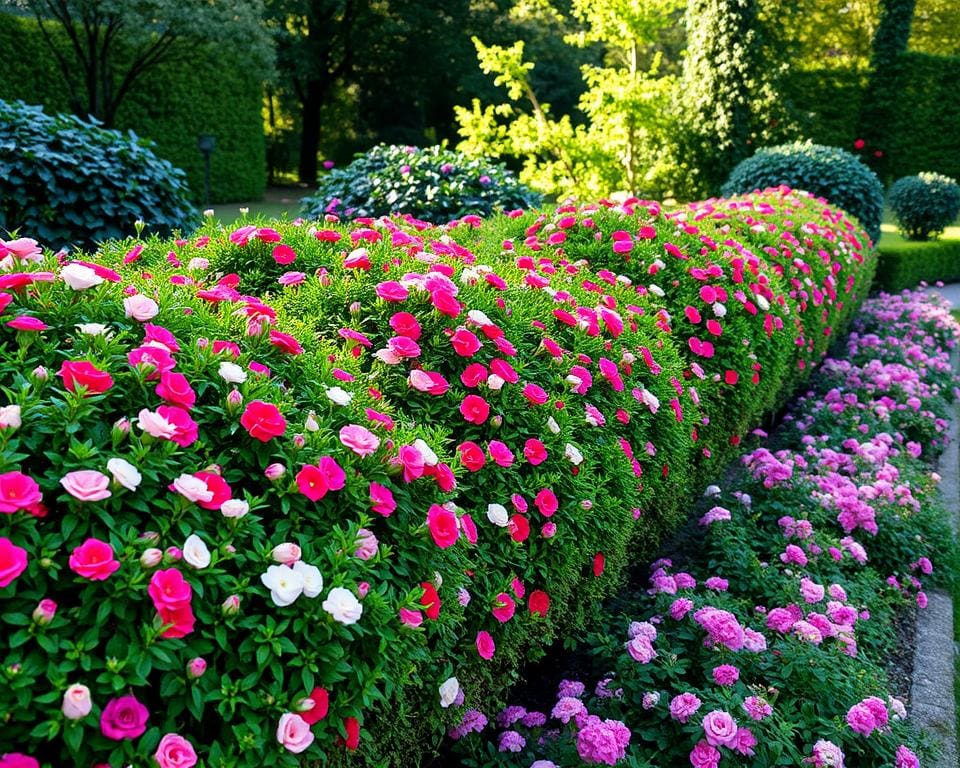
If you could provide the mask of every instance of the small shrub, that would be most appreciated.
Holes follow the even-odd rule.
[[[809,143],[794,143],[762,149],[736,166],[721,191],[726,196],[782,185],[805,190],[822,197],[857,218],[875,244],[879,240],[884,198],[882,185],[876,174],[852,154],[841,149]]]
[[[497,209],[525,208],[539,204],[539,195],[518,182],[504,166],[437,146],[425,148],[379,145],[357,158],[345,168],[335,170],[322,181],[315,195],[302,199],[305,214],[316,219],[328,212],[349,217],[387,215],[395,212],[410,213],[424,220],[440,223],[468,214],[488,215]]]
[[[922,241],[937,237],[943,232],[944,228],[952,223],[960,213],[960,188],[954,179],[933,172],[925,172],[914,176],[902,177],[890,187],[888,200],[901,232],[909,239]]]
[[[85,249],[105,240],[134,234],[136,220],[144,221],[149,230],[165,234],[190,224],[194,214],[183,172],[153,154],[153,144],[134,135],[101,128],[69,115],[46,115],[41,107],[15,102],[0,101],[0,227],[27,232],[54,247],[70,245]]]

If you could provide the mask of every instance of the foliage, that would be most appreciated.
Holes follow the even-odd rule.
[[[594,689],[577,680],[562,680],[552,711],[536,712],[515,704],[488,718],[498,735],[477,738],[469,733],[486,728],[488,717],[476,711],[453,733],[470,766],[677,765],[714,766],[726,760],[759,768],[786,765],[916,766],[933,755],[930,742],[913,727],[885,672],[891,655],[902,652],[890,627],[912,604],[926,608],[926,589],[945,583],[954,548],[942,546],[950,537],[931,464],[942,450],[957,379],[949,359],[960,333],[946,302],[918,293],[872,298],[855,321],[842,359],[827,358],[807,393],[792,406],[778,435],[741,457],[741,468],[726,472],[724,484],[708,487],[675,559],[660,558],[650,566],[649,589],[619,599],[587,642],[599,681]]]
[[[906,243],[902,245],[882,244],[879,250],[875,283],[875,287],[882,290],[893,292],[914,288],[922,283],[932,284],[939,281],[946,283],[960,281],[960,240],[952,239],[941,239],[924,243]]]
[[[852,215],[859,221],[875,244],[879,239],[884,200],[883,188],[877,176],[851,153],[838,148],[808,143],[789,144],[762,149],[735,167],[723,187],[723,194],[728,195],[784,184],[799,189],[803,189],[823,197]]]
[[[194,212],[188,201],[184,173],[154,155],[151,142],[98,127],[68,115],[47,116],[40,107],[0,101],[0,226],[10,230],[30,231],[54,246],[90,247],[101,241],[133,233],[138,220],[145,222],[148,230],[168,234],[175,229],[187,227],[193,220]]]
[[[14,631],[0,637],[7,685],[0,688],[0,751],[32,752],[49,764],[140,763],[179,737],[209,766],[296,765],[298,759],[348,762],[353,749],[370,765],[416,763],[469,708],[499,698],[522,658],[539,656],[549,641],[584,629],[631,562],[676,525],[691,488],[700,484],[704,457],[725,454],[742,436],[719,430],[749,428],[778,394],[803,380],[777,372],[814,368],[829,336],[857,306],[873,269],[865,238],[844,214],[807,195],[781,190],[767,195],[706,203],[672,214],[637,200],[491,217],[466,216],[441,228],[406,217],[240,224],[229,231],[212,221],[188,239],[109,242],[87,263],[59,259],[25,238],[3,244],[7,271],[1,278],[4,402],[0,409],[0,611]],[[831,254],[826,262],[780,251],[784,241]],[[789,287],[802,279],[817,298],[809,303]],[[133,717],[112,714],[125,702]]]
[[[328,212],[345,216],[377,217],[397,212],[410,213],[423,220],[441,223],[470,214],[486,215],[498,210],[528,207],[539,203],[539,197],[521,184],[503,166],[437,146],[424,148],[380,145],[359,156],[348,166],[334,170],[323,178],[316,193],[301,202],[306,216],[319,218]]]
[[[945,228],[954,222],[960,212],[960,187],[954,179],[935,173],[920,173],[919,175],[904,177],[896,181],[891,187],[888,193],[888,203],[901,231],[908,239],[922,241],[939,236]]]
[[[193,199],[201,203],[204,190],[204,160],[196,145],[199,134],[214,135],[217,144],[211,158],[211,202],[259,199],[265,185],[263,123],[261,114],[262,86],[257,73],[244,65],[230,49],[204,46],[188,58],[169,61],[147,71],[121,104],[114,123],[119,130],[131,130],[156,142],[156,154],[186,172]],[[42,103],[47,111],[70,111],[70,96],[53,56],[49,54],[35,20],[0,13],[0,45],[9,50],[31,50],[30,57],[9,57],[0,73],[0,99]],[[52,33],[56,45],[66,53],[70,44],[65,35]],[[120,59],[127,55],[122,46],[113,52]]]
[[[550,195],[573,195],[586,198],[608,195],[617,190],[643,195],[660,195],[670,192],[678,163],[673,148],[674,123],[669,110],[676,78],[661,73],[661,57],[656,51],[660,40],[672,27],[679,4],[678,0],[638,3],[634,0],[600,3],[585,0],[572,3],[572,14],[583,26],[565,40],[573,46],[603,45],[604,65],[584,64],[580,71],[586,88],[578,105],[587,121],[578,125],[569,113],[554,117],[550,104],[541,101],[530,80],[535,63],[526,60],[523,40],[508,46],[486,44],[474,39],[483,72],[496,75],[495,84],[505,86],[510,103],[482,106],[479,99],[474,99],[471,107],[457,107],[456,115],[464,141],[458,147],[467,152],[522,159],[521,180]]]
[[[688,0],[686,21],[688,32],[688,46],[681,85],[677,95],[682,122],[685,157],[689,155],[694,177],[687,182],[699,193],[715,193],[734,166],[749,156],[753,148],[783,137],[785,112],[781,108],[777,82],[779,74],[775,52],[769,48],[759,16],[759,0]]]
[[[267,75],[272,65],[272,50],[260,23],[263,8],[261,0],[239,0],[211,3],[204,0],[2,0],[2,5],[27,11],[35,17],[47,50],[56,60],[70,95],[70,108],[81,117],[91,116],[113,128],[119,106],[147,72],[165,62],[176,60],[191,60],[198,48],[207,43],[244,50],[246,67],[260,80]],[[69,38],[70,46],[60,46],[57,36]],[[124,56],[116,56],[117,49],[123,49]]]

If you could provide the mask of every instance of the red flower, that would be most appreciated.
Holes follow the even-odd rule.
[[[195,477],[206,482],[207,490],[213,493],[213,498],[209,501],[197,501],[198,506],[206,509],[215,510],[219,510],[223,503],[232,497],[232,491],[230,487],[220,475],[213,472],[202,471],[193,474]]]
[[[436,545],[440,548],[448,548],[456,542],[459,536],[459,529],[456,515],[445,508],[433,503],[428,511],[427,522],[431,535]]]
[[[464,386],[469,388],[473,388],[486,381],[488,377],[488,372],[485,366],[479,363],[470,363],[460,375],[460,379]]]
[[[359,747],[360,727],[358,720],[353,717],[348,717],[343,720],[343,724],[346,732],[346,741],[338,736],[337,743],[344,745],[349,751],[354,751]]]
[[[155,390],[156,394],[169,404],[176,405],[188,410],[194,406],[196,401],[196,394],[183,374],[167,371],[160,374],[160,381]]]
[[[481,343],[474,333],[464,328],[460,328],[452,335],[450,339],[455,351],[459,356],[466,357],[470,357],[481,349]]]
[[[534,504],[544,517],[550,517],[558,510],[558,501],[556,496],[552,489],[545,488],[540,490],[534,500]]]
[[[528,538],[530,531],[530,526],[526,517],[520,514],[514,514],[510,520],[509,528],[511,537],[515,542],[523,542]]]
[[[546,617],[549,610],[550,604],[549,597],[545,591],[541,590],[534,590],[530,595],[528,601],[528,608],[531,614]]]
[[[460,406],[460,411],[465,420],[478,425],[484,423],[489,415],[490,408],[485,399],[477,395],[466,395]]]
[[[311,726],[325,718],[328,712],[329,704],[329,693],[325,688],[319,687],[315,687],[308,697],[313,703],[313,707],[309,710],[298,712],[303,720]]]
[[[301,344],[291,335],[275,330],[270,330],[269,335],[270,344],[282,351],[292,355],[297,355],[302,354],[304,350]]]
[[[240,420],[241,425],[247,430],[250,436],[262,442],[267,442],[273,438],[284,434],[286,427],[286,422],[276,405],[259,400],[255,400],[248,403]]]
[[[486,459],[484,451],[475,443],[471,441],[465,441],[457,447],[461,463],[468,471],[473,472],[479,471],[485,465]]]
[[[97,368],[88,361],[64,361],[58,374],[62,377],[66,389],[72,392],[77,392],[78,387],[86,387],[86,394],[98,394],[108,391],[113,385],[113,378],[107,373]]]
[[[424,612],[429,619],[434,620],[438,619],[441,607],[441,601],[438,593],[434,585],[429,582],[422,582],[420,586],[424,589],[424,593],[418,602],[425,607]]]
[[[312,501],[316,502],[323,498],[329,490],[325,476],[318,466],[312,465],[304,465],[295,477],[299,492]]]
[[[528,462],[535,466],[540,464],[547,459],[548,455],[544,444],[538,439],[532,438],[525,441],[524,455]]]
[[[283,244],[275,246],[272,252],[272,256],[276,263],[282,265],[287,265],[293,263],[296,259],[296,253],[289,245]]]
[[[602,552],[598,552],[593,559],[593,570],[594,576],[599,578],[603,573],[605,566],[605,557]]]

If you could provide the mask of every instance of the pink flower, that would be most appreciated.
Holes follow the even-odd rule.
[[[277,742],[290,752],[296,754],[304,752],[313,742],[315,737],[309,725],[299,714],[291,713],[286,713],[281,716],[276,733]]]
[[[276,405],[259,400],[252,400],[246,407],[240,419],[241,426],[245,428],[251,437],[262,442],[269,442],[272,438],[282,436],[286,429],[287,423]]]
[[[669,706],[670,716],[682,723],[686,723],[699,709],[702,703],[700,699],[695,695],[691,693],[683,693],[674,697],[670,702]]]
[[[495,604],[492,610],[493,615],[500,623],[504,623],[510,620],[514,616],[516,605],[513,599],[506,593],[502,592],[497,595]]]
[[[724,686],[732,686],[739,678],[740,674],[737,667],[725,664],[715,667],[712,671],[713,680],[719,685]]]
[[[737,728],[736,722],[730,714],[721,710],[713,710],[705,716],[702,724],[707,742],[713,746],[721,746],[732,747],[736,744]]]
[[[491,440],[488,445],[488,451],[491,458],[496,464],[502,467],[511,467],[514,461],[514,455],[507,446],[503,442],[496,440]]]
[[[396,281],[385,281],[378,284],[375,289],[377,296],[382,299],[389,302],[403,302],[409,295],[409,290]]]
[[[469,422],[478,425],[484,423],[489,415],[490,407],[486,400],[480,396],[471,394],[466,396],[461,403],[459,410],[464,419]]]
[[[771,715],[773,711],[771,705],[763,698],[756,696],[748,696],[743,703],[743,708],[753,720],[759,721]]]
[[[846,715],[846,721],[851,730],[868,738],[876,728],[877,724],[871,709],[861,702],[855,705],[849,709]]]
[[[296,253],[293,248],[285,244],[279,244],[272,249],[272,257],[277,264],[282,265],[288,265],[292,263],[296,260]]]
[[[109,488],[110,478],[101,472],[93,470],[78,470],[66,474],[60,482],[66,491],[75,498],[81,501],[97,501],[109,498],[112,494]]]
[[[472,357],[481,347],[481,342],[474,333],[464,328],[460,328],[450,337],[450,341],[457,355],[464,357]]]
[[[79,546],[74,549],[69,559],[69,567],[81,577],[95,581],[103,581],[120,568],[120,563],[114,559],[114,550],[109,543],[93,538],[88,538]]]
[[[19,331],[30,332],[37,332],[49,329],[49,327],[37,318],[31,316],[21,315],[6,322],[7,326]]]
[[[139,738],[146,730],[146,725],[149,715],[147,709],[131,694],[110,700],[103,710],[100,723],[101,731],[105,737],[116,741]]]
[[[434,503],[429,509],[427,517],[427,523],[431,535],[436,545],[442,549],[448,548],[456,542],[459,536],[459,525],[455,514],[447,509]]]
[[[318,501],[324,497],[329,490],[341,490],[345,484],[345,473],[332,457],[323,456],[316,465],[304,465],[295,477],[299,492],[312,501]]]
[[[90,691],[87,686],[80,684],[73,684],[65,691],[61,705],[61,709],[65,717],[69,720],[78,720],[87,716],[90,712],[92,708],[92,703]]]
[[[193,768],[199,759],[191,743],[179,735],[169,732],[162,737],[153,758],[157,761],[159,768]]]
[[[341,428],[339,434],[341,443],[359,456],[366,457],[374,454],[377,450],[380,444],[380,440],[375,434],[365,427],[353,424]]]
[[[28,509],[41,502],[42,496],[38,484],[30,477],[18,471],[10,471],[0,475],[0,512],[9,514],[21,509]]]
[[[161,372],[159,384],[155,387],[155,393],[167,403],[172,405],[176,405],[188,410],[192,408],[196,401],[196,394],[184,375],[170,371]]]
[[[487,631],[481,631],[477,634],[475,643],[478,653],[483,659],[490,660],[494,655],[496,647],[492,637]]]
[[[12,540],[0,536],[0,589],[9,585],[27,569],[28,557],[26,550],[13,544]]]
[[[915,753],[904,745],[900,745],[896,751],[894,768],[920,768],[920,763]]]
[[[701,740],[694,747],[689,756],[690,762],[693,768],[718,768],[719,762],[721,758],[721,753],[716,748],[705,741]]]
[[[142,322],[153,319],[159,312],[159,306],[154,300],[142,294],[137,294],[126,297],[123,301],[126,317]]]
[[[425,464],[423,455],[418,448],[413,445],[402,445],[398,451],[397,462],[402,466],[403,472],[403,480],[408,483],[422,476],[425,470]]]
[[[361,527],[357,533],[356,547],[354,556],[361,560],[369,560],[376,556],[379,550],[379,544],[377,539],[373,532]]]
[[[413,627],[415,628],[420,626],[424,620],[422,612],[418,610],[413,610],[405,608],[399,608],[399,616],[402,623],[406,626]]]
[[[389,321],[390,327],[400,336],[404,336],[415,341],[420,338],[422,332],[420,324],[414,316],[407,312],[398,312],[393,315]]]
[[[543,516],[547,517],[551,517],[558,509],[559,504],[556,496],[552,489],[546,488],[542,488],[538,493],[534,499],[534,504]]]
[[[524,452],[524,456],[530,464],[536,466],[540,464],[548,458],[548,454],[545,446],[540,440],[532,438],[525,441]]]
[[[529,383],[523,387],[522,394],[531,404],[538,405],[544,404],[549,400],[549,396],[545,390],[537,384]]]
[[[391,490],[387,487],[372,481],[369,486],[369,494],[372,511],[385,517],[389,517],[395,510],[397,506]]]

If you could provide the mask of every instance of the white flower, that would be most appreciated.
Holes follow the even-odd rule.
[[[583,462],[583,455],[574,445],[567,443],[564,451],[564,455],[573,465],[578,466]]]
[[[137,468],[124,459],[120,458],[111,458],[107,463],[107,467],[113,478],[117,483],[131,491],[136,491],[142,480],[142,476]]]
[[[21,412],[21,406],[14,404],[0,407],[0,429],[5,428],[17,429],[22,425]]]
[[[275,605],[283,607],[291,604],[304,592],[304,582],[302,574],[284,565],[271,565],[261,577],[261,581],[270,591],[270,595]]]
[[[492,321],[481,310],[470,310],[467,314],[469,320],[478,325],[482,326],[493,325]]]
[[[225,361],[220,363],[219,368],[219,375],[226,381],[230,383],[242,383],[246,381],[247,377],[247,373],[238,365],[231,362]]]
[[[439,463],[439,459],[437,455],[422,439],[419,438],[414,441],[413,445],[419,450],[426,466],[433,467]]]
[[[506,527],[509,523],[509,516],[507,510],[502,504],[492,503],[487,506],[487,517],[490,522],[499,527]]]
[[[193,567],[199,569],[207,568],[211,562],[211,555],[207,546],[200,537],[195,534],[191,534],[186,540],[182,549],[183,560]]]
[[[109,338],[112,334],[107,325],[100,323],[83,323],[75,326],[79,333],[86,335],[95,336],[101,335]]]
[[[80,264],[72,263],[64,267],[61,271],[60,275],[70,288],[76,291],[84,290],[100,283],[104,282],[104,278],[100,276],[91,268]]]
[[[489,374],[486,384],[491,391],[497,391],[501,390],[505,383],[504,379],[498,375],[494,374]]]
[[[571,391],[574,391],[581,387],[583,383],[582,379],[576,375],[570,374],[565,379],[569,386]]]
[[[558,424],[554,418],[551,415],[547,420],[546,424],[549,431],[554,435],[559,434],[560,428]]]
[[[188,263],[187,268],[191,271],[206,270],[209,266],[209,262],[206,258],[198,257],[193,257]]]
[[[319,431],[320,427],[318,422],[314,411],[310,411],[305,421],[304,427],[306,431],[311,432],[315,432]]]
[[[159,307],[156,301],[142,294],[137,294],[127,297],[123,300],[126,317],[142,322],[152,319],[159,313]]]
[[[207,484],[201,479],[189,474],[183,474],[174,480],[172,484],[175,490],[189,500],[195,502],[209,502],[213,499],[214,493],[208,489]]]
[[[138,413],[138,424],[139,428],[154,437],[164,439],[170,439],[176,434],[177,430],[176,426],[157,413],[145,408]]]
[[[351,591],[342,587],[333,587],[322,605],[323,609],[329,613],[337,622],[347,625],[356,623],[362,615],[363,606]]]
[[[651,283],[648,288],[649,292],[658,297],[664,297],[665,294],[662,288],[655,284]]]
[[[341,406],[345,406],[349,404],[353,398],[353,394],[348,392],[340,387],[336,386],[325,389],[329,399],[336,404]]]
[[[300,575],[303,583],[303,594],[309,598],[315,598],[323,591],[323,578],[318,568],[299,559],[293,566],[293,570]]]
[[[712,310],[715,316],[719,318],[723,318],[727,314],[727,310],[724,304],[717,302],[712,305]]]
[[[757,305],[759,306],[761,310],[765,311],[769,310],[770,306],[769,301],[762,295],[758,294],[755,296]]]
[[[220,510],[221,514],[227,518],[239,519],[246,515],[249,510],[249,503],[243,500],[237,499],[229,499],[221,505]]]
[[[460,685],[456,677],[450,677],[439,687],[439,691],[441,707],[447,708],[453,704],[457,697],[460,691]]]
[[[707,486],[705,490],[703,495],[708,498],[717,496],[721,494],[721,489],[718,485],[712,484]]]

